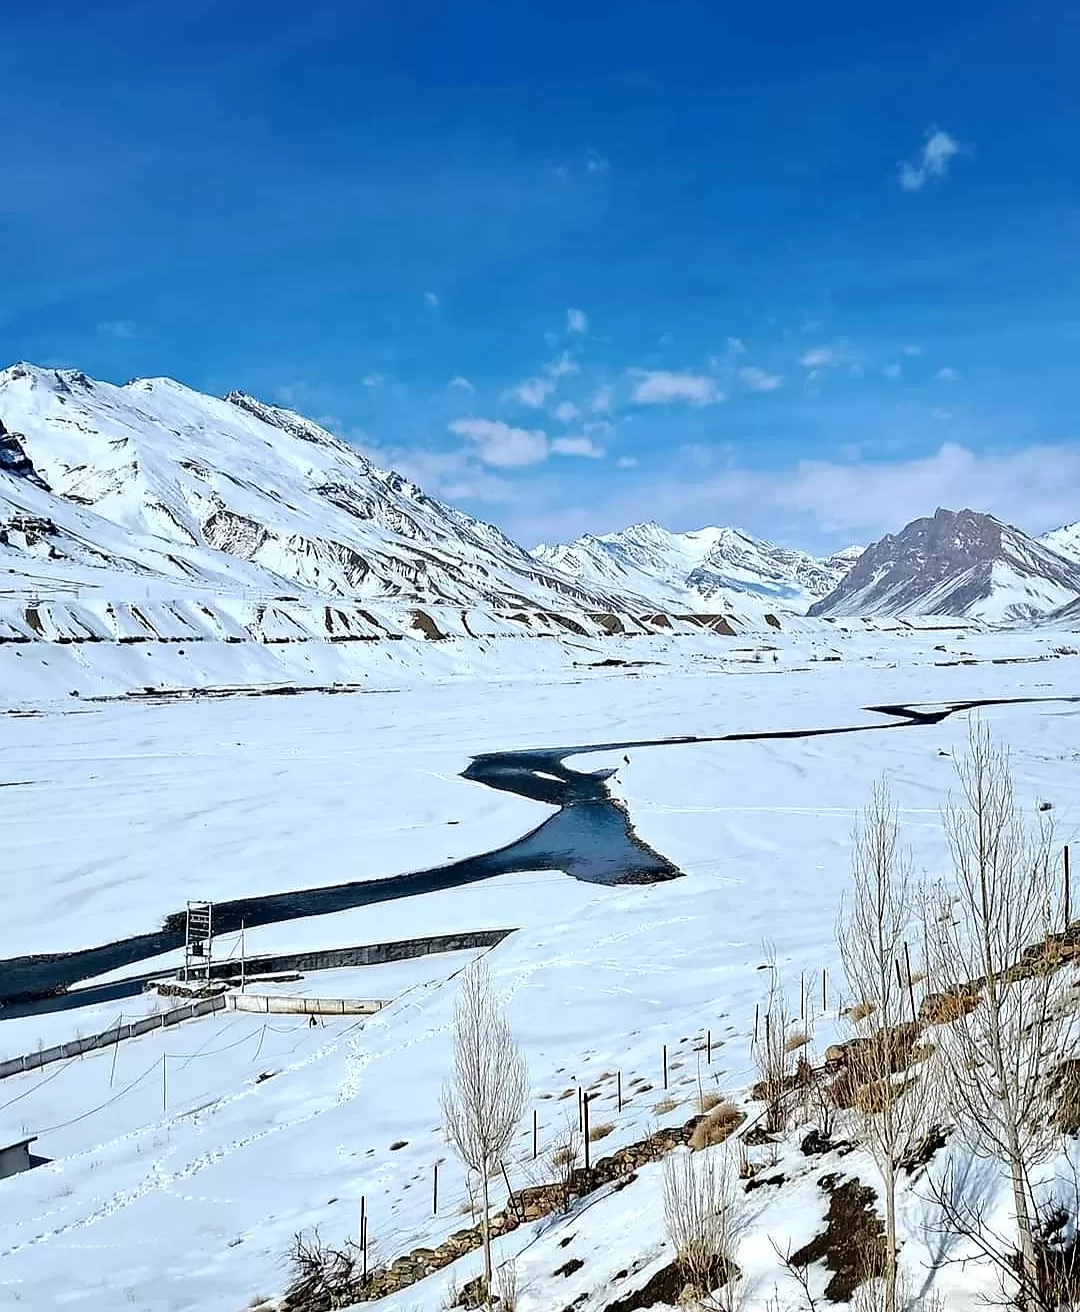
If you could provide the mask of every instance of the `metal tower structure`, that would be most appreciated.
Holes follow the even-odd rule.
[[[207,901],[189,901],[187,903],[185,943],[184,979],[188,980],[201,974],[209,983],[212,945],[212,903]]]

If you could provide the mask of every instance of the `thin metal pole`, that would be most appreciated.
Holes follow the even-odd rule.
[[[711,1030],[710,1028],[707,1032],[707,1064],[711,1065],[712,1055]]]
[[[665,1044],[662,1049],[663,1081],[663,1087],[666,1091],[668,1088],[668,1072],[667,1049],[667,1045]]]
[[[620,1114],[623,1108],[622,1091],[622,1083],[621,1070],[617,1074],[617,1107]]]
[[[537,1109],[533,1108],[533,1135],[532,1154],[533,1160],[536,1160],[538,1153],[538,1114]]]
[[[438,1179],[439,1165],[437,1161],[433,1167],[433,1200],[432,1204],[433,1212],[433,1216],[438,1214]]]
[[[241,992],[245,992],[246,976],[246,949],[245,926],[245,921],[242,919],[241,926]]]
[[[584,1148],[585,1170],[587,1174],[590,1169],[590,1148],[589,1125],[589,1112],[588,1107],[589,1101],[589,1097],[588,1093],[583,1091],[583,1136]]]

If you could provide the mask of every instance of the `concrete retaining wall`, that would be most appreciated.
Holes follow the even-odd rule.
[[[493,929],[331,949],[319,949],[296,953],[248,957],[244,965],[247,975],[305,972],[346,967],[384,964],[439,953],[495,947],[515,930],[511,929]],[[239,979],[239,961],[212,963],[211,979]]]
[[[315,998],[299,996],[254,994],[244,993],[226,994],[228,1010],[273,1014],[330,1015],[373,1015],[388,1004],[383,1000],[339,999]]]
[[[77,1038],[55,1046],[0,1062],[0,1079],[35,1069],[53,1062],[79,1056],[89,1051],[110,1046],[121,1040],[141,1035],[224,1009],[226,1005],[225,996],[219,995],[214,997],[199,999],[172,1009],[143,1017],[130,1023],[121,1024],[98,1034]]]

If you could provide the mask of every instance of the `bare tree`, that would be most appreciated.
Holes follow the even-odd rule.
[[[698,1152],[677,1152],[666,1157],[663,1164],[664,1210],[666,1227],[681,1273],[692,1290],[698,1306],[724,1312],[733,1312],[739,1299],[736,1290],[738,1275],[733,1252],[738,1232],[738,1203],[741,1195],[728,1148]]]
[[[912,1091],[916,1080],[903,1074],[917,1037],[907,943],[918,909],[909,856],[900,844],[900,818],[884,778],[875,783],[868,806],[860,816],[853,835],[851,894],[843,903],[837,925],[837,942],[849,992],[858,1002],[847,1014],[856,1039],[847,1052],[848,1073],[856,1085],[853,1100],[861,1122],[861,1135],[875,1161],[882,1179],[886,1230],[886,1249],[881,1292],[882,1312],[897,1312],[897,1185],[899,1168],[925,1137],[933,1118],[933,1091],[937,1084],[925,1067],[919,1090]]]
[[[513,1039],[509,1023],[493,992],[487,965],[479,958],[463,971],[454,1017],[454,1065],[452,1078],[444,1085],[441,1098],[446,1137],[465,1166],[476,1173],[481,1185],[481,1228],[484,1268],[483,1285],[485,1306],[491,1312],[492,1280],[490,1220],[490,1181],[502,1166],[527,1103],[529,1088],[526,1063]]]
[[[1001,1163],[1009,1176],[1020,1253],[1019,1300],[1022,1306],[1043,1306],[1038,1257],[1038,1213],[1030,1175],[1032,1167],[1049,1157],[1061,1139],[1048,1106],[1046,1078],[1069,1038],[1075,1021],[1063,998],[1066,986],[1050,955],[1048,937],[1064,928],[1061,900],[1050,862],[1052,834],[1047,812],[1039,812],[1033,825],[1018,812],[1008,754],[994,745],[987,727],[976,721],[971,724],[967,756],[956,763],[961,795],[950,800],[943,817],[954,869],[953,886],[928,903],[925,940],[936,984],[953,1003],[934,1037],[958,1128],[972,1154]],[[963,1226],[963,1210],[944,1208],[947,1218]],[[1007,1269],[1011,1253],[997,1253],[996,1261]]]
[[[758,1018],[756,1031],[750,1047],[759,1078],[753,1095],[766,1103],[766,1130],[772,1134],[786,1130],[797,1062],[796,1052],[788,1047],[789,1018],[785,990],[780,977],[772,944],[765,943],[765,950],[769,985],[764,1007]]]

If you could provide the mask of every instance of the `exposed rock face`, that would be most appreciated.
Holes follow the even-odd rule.
[[[938,509],[933,516],[915,520],[897,534],[885,536],[862,553],[849,573],[831,593],[810,607],[810,616],[887,615],[944,615],[1000,621],[1030,618],[1049,613],[1080,594],[1080,562],[1070,560],[1039,541],[989,515],[965,509],[958,511]]]

